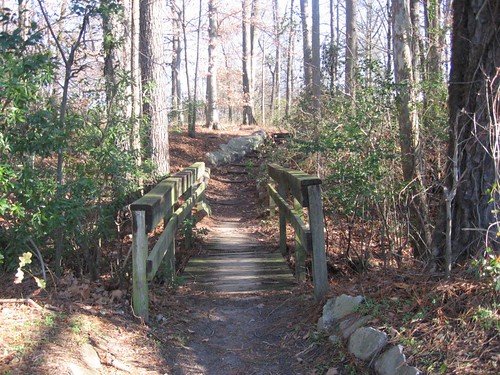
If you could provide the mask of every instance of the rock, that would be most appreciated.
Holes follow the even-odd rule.
[[[361,317],[360,315],[355,315],[355,316],[348,318],[344,320],[339,324],[339,328],[341,331],[344,338],[345,339],[349,338],[357,329],[362,327],[369,322],[372,318],[372,316],[365,316]]]
[[[397,345],[388,350],[383,353],[375,363],[375,369],[378,374],[383,375],[417,375],[421,373],[415,367],[411,367],[406,364],[406,358],[403,352],[403,348],[401,345]]]
[[[68,366],[69,373],[72,375],[99,375],[99,371],[85,367],[74,363],[70,363]]]
[[[318,320],[317,325],[317,330],[320,331],[325,331],[328,329],[325,326],[324,322],[324,318],[322,317],[321,316]]]
[[[383,332],[370,327],[363,327],[358,329],[350,336],[348,348],[350,352],[356,357],[362,360],[367,361],[371,360],[376,354],[380,352],[387,342],[388,338],[386,333]]]
[[[264,143],[266,136],[266,134],[262,129],[249,136],[245,136],[233,138],[226,144],[220,146],[220,150],[213,151],[206,154],[209,163],[216,165],[226,164],[237,160]]]
[[[323,308],[323,313],[321,326],[322,326],[321,330],[327,330],[333,327],[339,320],[348,315],[354,312],[358,305],[362,303],[364,299],[362,296],[358,296],[354,297],[346,295],[342,295],[335,298],[329,299],[326,303]],[[318,321],[318,330],[320,325]]]
[[[401,370],[396,374],[399,375],[419,375],[423,374],[415,367],[406,365],[401,368]]]
[[[336,335],[330,335],[328,339],[331,344],[336,345],[342,343],[342,340],[340,336]]]
[[[339,372],[337,368],[333,367],[332,367],[330,368],[329,368],[325,375],[339,375]]]
[[[81,348],[80,351],[82,358],[82,359],[87,366],[93,369],[98,369],[102,367],[101,362],[99,356],[92,345],[88,344],[84,344]]]

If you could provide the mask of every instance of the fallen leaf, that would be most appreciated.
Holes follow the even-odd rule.
[[[408,284],[399,282],[393,284],[394,286],[395,287],[399,289],[408,289],[412,287]]]

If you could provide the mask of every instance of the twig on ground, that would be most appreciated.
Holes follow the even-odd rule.
[[[45,310],[45,308],[41,306],[30,298],[8,298],[6,299],[0,299],[0,304],[27,304],[40,310]]]

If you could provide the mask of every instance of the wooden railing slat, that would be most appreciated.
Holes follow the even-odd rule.
[[[287,187],[295,198],[305,207],[309,206],[308,198],[307,187],[313,185],[318,185],[322,183],[322,180],[316,177],[308,175],[304,172],[282,167],[276,164],[268,164],[268,172],[270,177],[279,184],[281,184]]]
[[[271,204],[271,210],[274,211],[274,203],[278,206],[280,214],[280,249],[283,254],[286,250],[286,221],[290,222],[295,231],[296,275],[299,281],[305,277],[304,255],[304,247],[308,252],[312,252],[313,264],[313,280],[315,297],[318,301],[325,297],[328,290],[328,279],[325,246],[325,240],[321,191],[321,179],[308,175],[303,172],[281,167],[275,164],[268,164],[268,174],[277,185],[275,189],[271,182],[268,187]],[[308,229],[303,220],[305,206],[309,209],[308,213],[309,223]],[[289,204],[286,200],[291,200],[294,204]],[[293,197],[288,197],[288,192]]]
[[[269,193],[285,216],[301,239],[304,247],[307,252],[311,251],[312,247],[312,238],[310,230],[306,226],[304,222],[299,218],[293,214],[293,207],[288,204],[278,193],[271,185],[268,185],[268,191]]]
[[[129,208],[133,211],[141,210],[145,211],[146,219],[146,229],[148,233],[152,231],[164,217],[167,211],[177,200],[181,196],[195,183],[205,174],[205,167],[204,163],[200,162],[192,165],[162,181],[149,192],[131,204]]]
[[[148,193],[130,205],[133,221],[132,261],[133,265],[133,281],[132,302],[135,314],[147,321],[149,317],[148,304],[148,282],[153,278],[166,255],[167,270],[171,275],[175,275],[175,234],[179,227],[186,217],[190,215],[193,208],[204,196],[205,187],[209,176],[205,171],[205,166],[204,162],[199,162],[173,175],[162,181]],[[162,219],[166,222],[164,230],[148,257],[148,233],[154,229]],[[176,211],[172,213],[174,204],[185,194],[185,201]],[[194,185],[201,181],[195,190]]]
[[[201,183],[195,191],[172,215],[170,219],[164,228],[163,232],[158,239],[157,242],[149,254],[147,261],[147,277],[148,281],[151,281],[156,273],[164,257],[167,253],[169,249],[171,240],[175,235],[178,228],[189,214],[195,205],[200,199],[205,188],[205,184]]]

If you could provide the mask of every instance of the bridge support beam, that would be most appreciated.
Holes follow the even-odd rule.
[[[313,254],[312,258],[313,266],[313,278],[315,299],[319,301],[323,299],[328,291],[328,278],[326,256],[326,250],[324,232],[324,220],[320,185],[308,186],[309,200],[309,225],[312,236]]]

